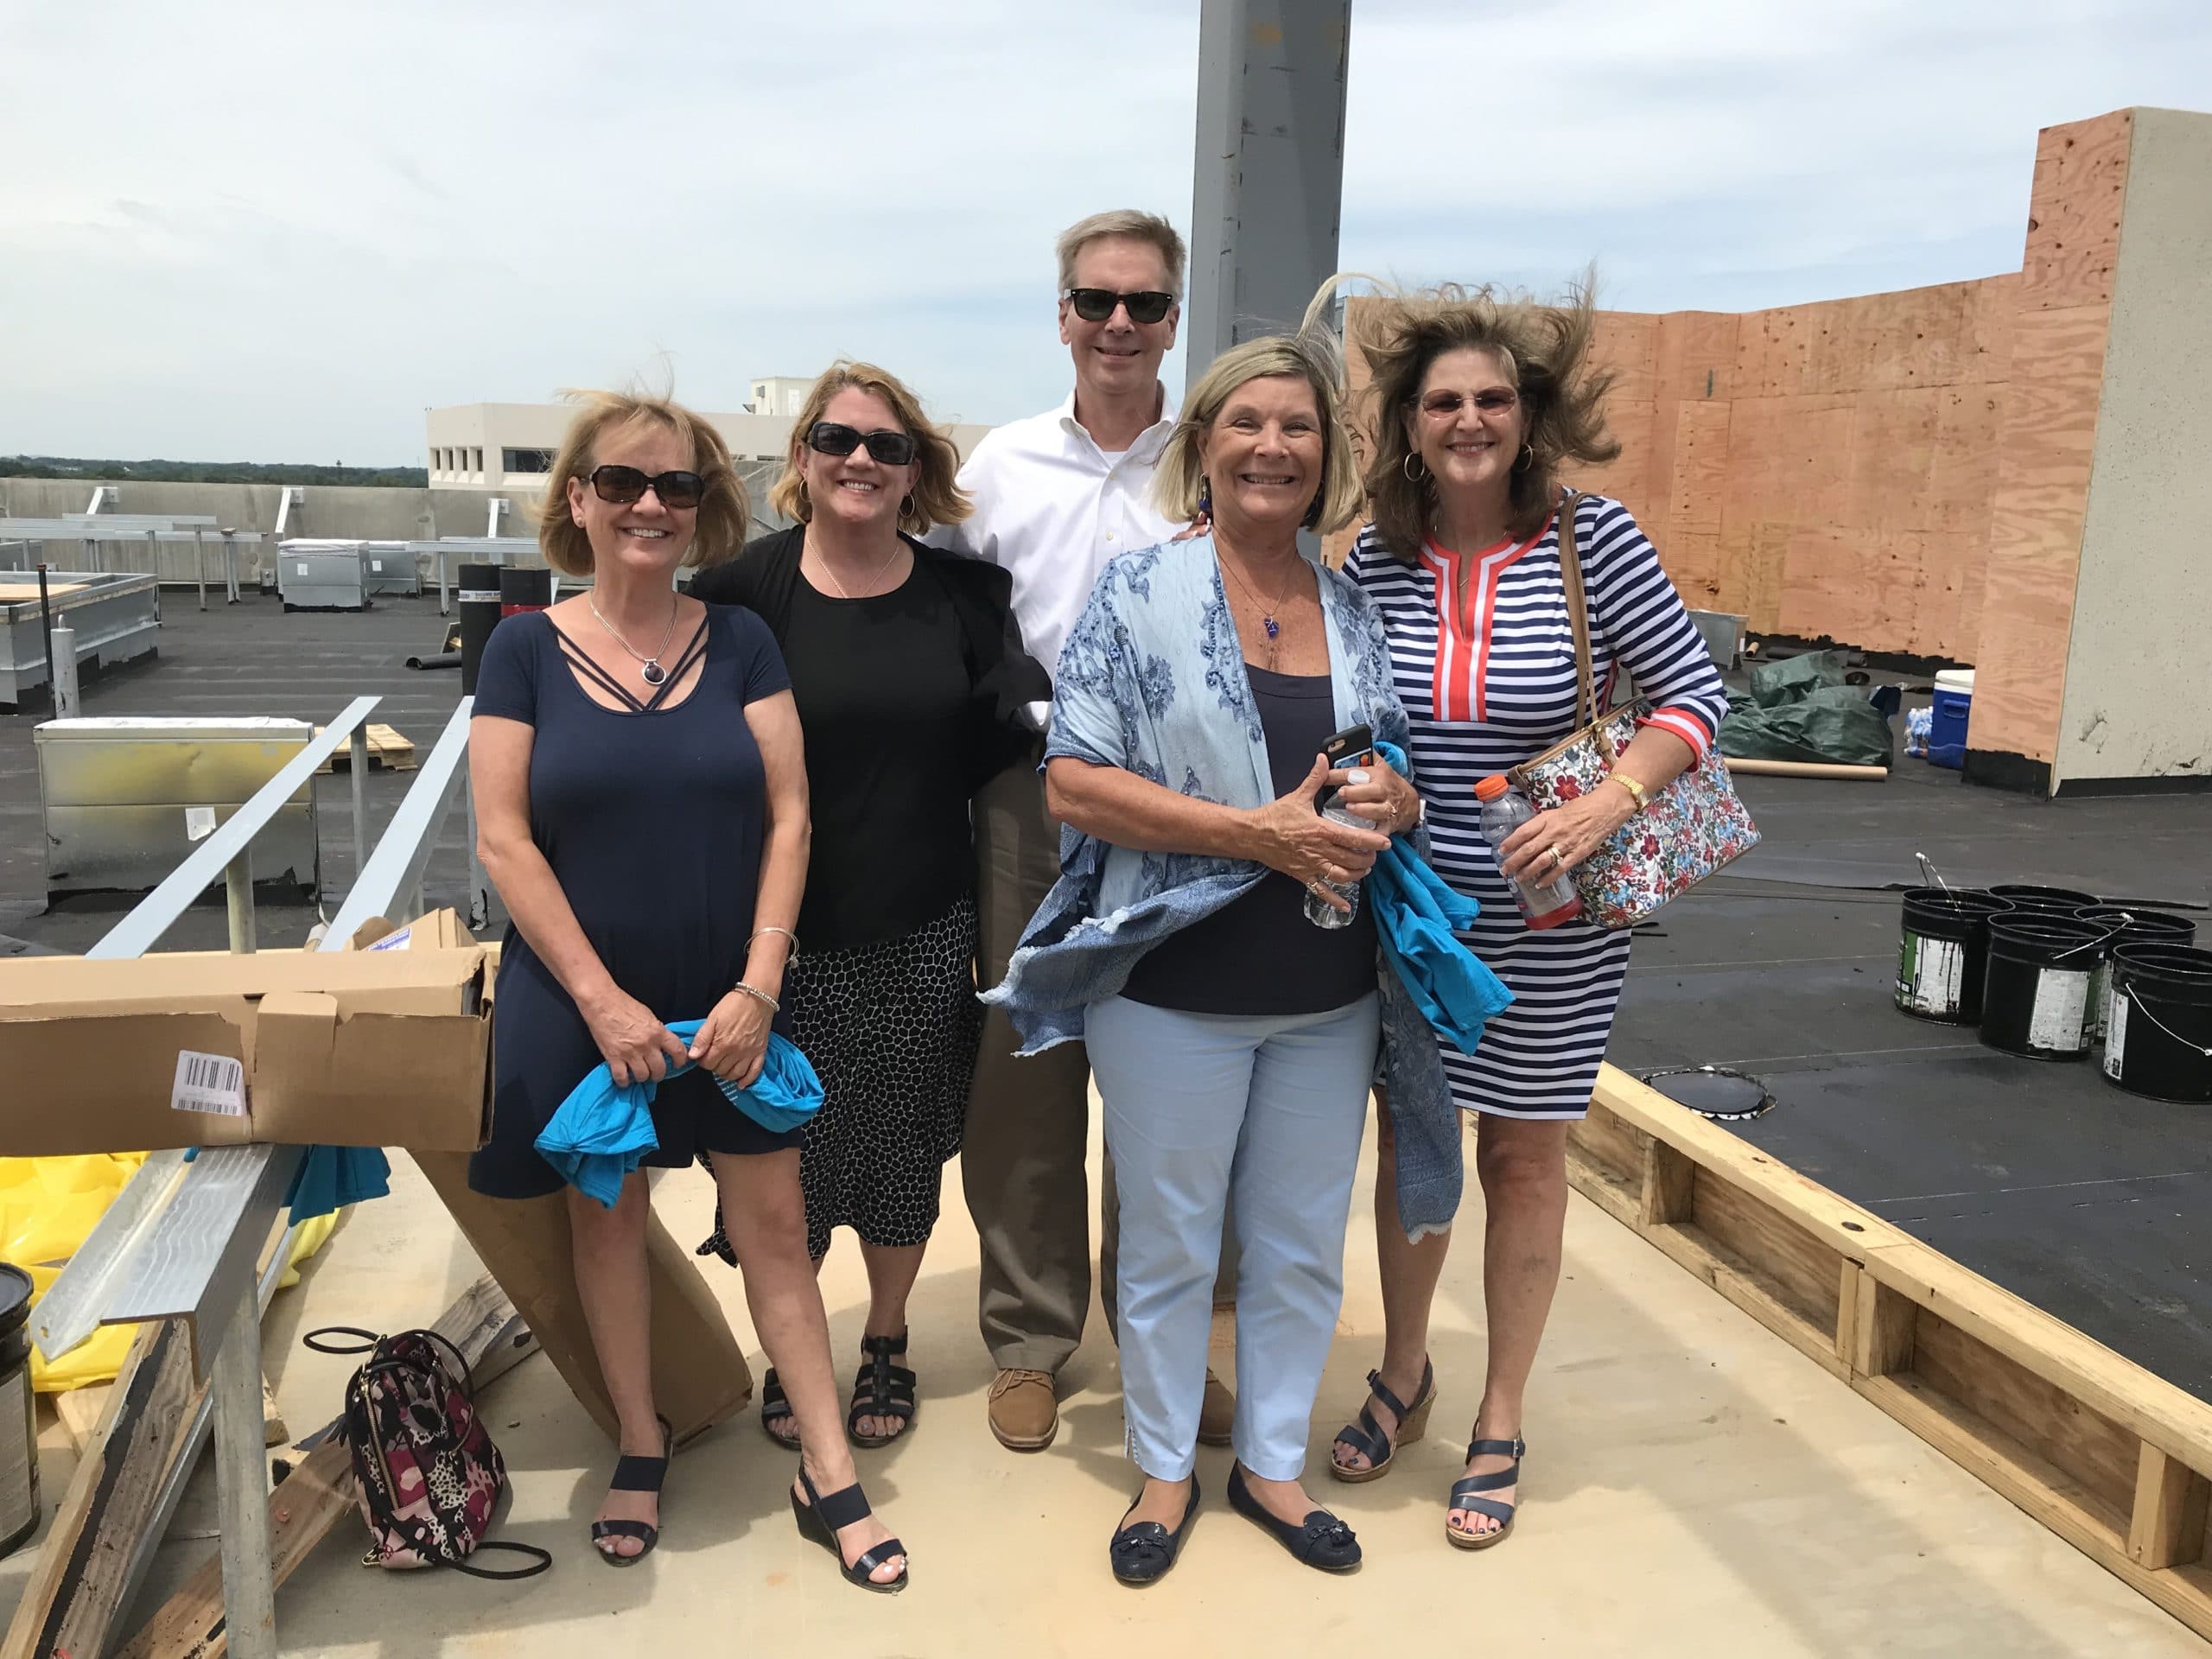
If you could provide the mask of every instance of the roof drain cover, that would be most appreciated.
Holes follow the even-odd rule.
[[[1699,1115],[1717,1122],[1743,1122],[1762,1117],[1778,1103],[1761,1078],[1738,1071],[1709,1065],[1658,1071],[1645,1074],[1642,1080],[1674,1102]]]

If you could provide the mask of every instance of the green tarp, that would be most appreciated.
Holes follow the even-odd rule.
[[[1750,696],[1731,694],[1729,712],[1721,724],[1719,741],[1722,753],[1729,757],[1887,767],[1892,760],[1892,734],[1888,718],[1869,701],[1866,688],[1846,685],[1843,653],[1826,651],[1760,664],[1750,671]]]

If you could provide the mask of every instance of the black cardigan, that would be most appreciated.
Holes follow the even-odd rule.
[[[1011,575],[1002,567],[936,550],[900,532],[917,563],[939,581],[951,601],[963,634],[970,689],[970,764],[968,785],[970,794],[1006,768],[1037,754],[1039,735],[1025,717],[1027,705],[1052,698],[1051,676],[1027,652],[1011,602]],[[749,542],[737,559],[699,571],[690,584],[690,594],[705,602],[742,605],[760,614],[780,644],[785,636],[804,544],[804,526],[794,526]]]

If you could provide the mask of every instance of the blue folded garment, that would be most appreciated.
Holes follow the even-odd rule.
[[[1453,935],[1469,926],[1480,914],[1478,902],[1446,885],[1405,836],[1398,836],[1378,855],[1367,885],[1382,952],[1431,1028],[1465,1054],[1473,1053],[1487,1021],[1513,1001],[1512,992]],[[1383,741],[1376,747],[1382,758],[1402,774],[1407,769],[1406,755],[1395,746]]]
[[[658,1146],[649,1109],[658,1085],[652,1081],[616,1087],[606,1063],[594,1067],[566,1098],[535,1141],[536,1147],[569,1183],[606,1208],[614,1207],[623,1180]],[[773,1132],[783,1133],[802,1127],[821,1109],[823,1086],[805,1055],[790,1039],[771,1032],[760,1077],[747,1089],[718,1078],[719,1086],[731,1104]],[[704,1024],[703,1019],[671,1022],[667,1029],[688,1043]],[[671,1066],[666,1076],[677,1077],[697,1064],[688,1059]]]
[[[390,1164],[383,1150],[374,1147],[317,1146],[308,1148],[288,1192],[290,1224],[295,1225],[364,1200],[389,1195]]]

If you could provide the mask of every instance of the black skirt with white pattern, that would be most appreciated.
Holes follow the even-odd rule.
[[[810,1255],[825,1255],[834,1228],[849,1226],[867,1243],[892,1248],[926,1243],[938,1218],[942,1166],[959,1148],[983,1014],[973,975],[978,917],[972,895],[963,895],[950,909],[912,934],[852,949],[802,953],[789,964],[784,997],[793,1038],[824,1084],[824,1103],[804,1132],[800,1164]],[[736,1265],[718,1204],[713,1233],[697,1249]]]

